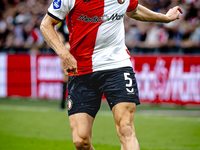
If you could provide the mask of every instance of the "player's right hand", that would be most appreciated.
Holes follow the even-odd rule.
[[[61,65],[63,70],[66,76],[67,75],[68,75],[69,72],[72,71],[74,75],[75,74],[77,73],[77,62],[75,58],[69,53],[65,54],[64,54],[60,57],[61,59]]]

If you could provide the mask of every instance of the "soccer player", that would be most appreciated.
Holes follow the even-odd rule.
[[[136,105],[140,103],[138,95],[138,90],[136,81],[132,67],[129,53],[125,45],[124,38],[124,29],[123,18],[126,13],[128,17],[141,21],[160,22],[167,23],[178,19],[180,14],[182,11],[178,6],[171,9],[165,14],[157,13],[150,10],[138,4],[138,0],[54,0],[48,9],[47,13],[42,22],[40,28],[43,35],[46,41],[55,51],[60,56],[62,68],[65,74],[69,75],[68,84],[68,112],[72,135],[74,144],[77,150],[94,150],[91,144],[92,127],[94,119],[100,107],[102,94],[104,94],[112,111],[115,122],[116,130],[121,143],[121,150],[140,150],[139,145],[137,140],[133,123],[134,116]],[[66,16],[67,23],[69,30],[69,35],[70,51],[68,51],[59,39],[54,28],[56,24],[65,19]]]

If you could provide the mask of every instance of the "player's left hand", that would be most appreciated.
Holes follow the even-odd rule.
[[[181,13],[182,14],[183,13],[182,9],[178,6],[171,8],[166,14],[166,15],[168,18],[168,22],[175,21],[173,20],[179,19]]]

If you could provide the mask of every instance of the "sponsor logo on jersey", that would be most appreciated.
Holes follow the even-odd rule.
[[[109,17],[110,16],[104,15],[102,18],[104,22],[106,21],[115,20],[119,20],[123,18],[124,14],[120,15],[119,16],[116,12],[115,14],[111,14],[113,15]]]
[[[125,1],[126,0],[117,0],[119,4],[123,4]]]
[[[86,15],[84,15],[86,16],[82,15],[76,20],[79,20],[90,23],[98,23],[104,21],[102,22],[113,20],[119,20],[123,18],[124,14],[120,15],[119,16],[116,12],[115,14],[113,14],[109,17],[108,15],[104,15],[101,17],[99,17],[95,16],[91,18]]]
[[[67,109],[70,110],[71,110],[72,106],[73,106],[73,102],[70,98],[70,96],[67,102]]]
[[[56,9],[60,9],[61,5],[61,0],[54,0],[53,3],[53,8]]]
[[[82,15],[76,20],[79,20],[90,23],[91,22],[92,23],[96,23],[101,22],[101,17],[97,17],[97,16],[91,18],[86,15],[84,15],[86,16]]]

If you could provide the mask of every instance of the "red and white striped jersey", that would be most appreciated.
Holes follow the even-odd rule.
[[[78,74],[79,75],[85,74],[97,71],[112,69],[122,67],[132,66],[129,53],[125,45],[124,36],[124,29],[123,18],[126,11],[131,11],[135,9],[138,4],[138,0],[54,0],[50,6],[48,10],[48,14],[55,19],[62,21],[66,17],[69,33],[70,52],[75,58],[77,60]]]

